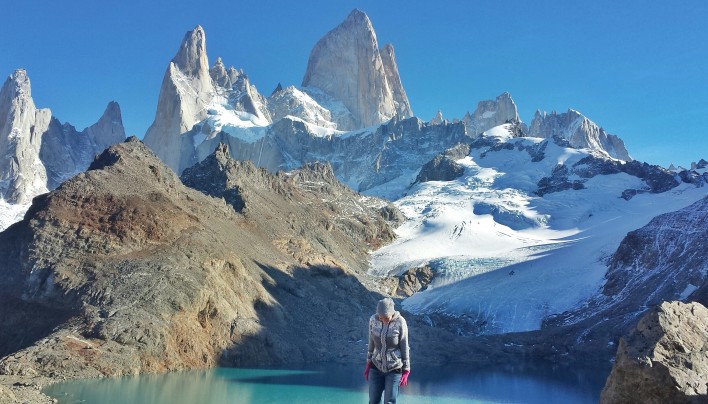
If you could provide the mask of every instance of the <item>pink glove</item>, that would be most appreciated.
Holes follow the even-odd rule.
[[[368,381],[369,373],[371,367],[371,363],[367,361],[364,373],[363,374],[366,381]]]
[[[408,382],[408,378],[410,373],[410,370],[406,370],[402,372],[402,378],[401,376],[400,386],[407,386]]]

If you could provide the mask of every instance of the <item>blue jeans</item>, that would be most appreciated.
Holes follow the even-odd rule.
[[[384,373],[380,371],[374,366],[372,366],[369,375],[369,404],[381,404],[381,396],[384,392],[384,404],[395,404],[399,391],[399,387],[402,375],[401,373],[393,372]]]

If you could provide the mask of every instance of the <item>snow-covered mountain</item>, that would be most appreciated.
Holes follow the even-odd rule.
[[[705,162],[699,162],[693,170],[667,170],[632,160],[621,139],[608,133],[574,109],[562,114],[537,112],[530,126],[523,123],[509,92],[479,103],[475,111],[450,122],[439,115],[428,124],[413,116],[398,70],[392,45],[380,49],[370,19],[357,9],[314,46],[301,87],[279,85],[268,98],[260,93],[244,71],[226,66],[220,57],[210,68],[204,31],[200,25],[187,33],[165,72],[154,120],[144,140],[177,174],[208,157],[222,142],[235,160],[249,160],[270,171],[292,170],[314,161],[328,161],[338,179],[356,191],[393,200],[409,220],[397,230],[400,239],[372,254],[372,274],[395,277],[415,268],[428,267],[434,276],[429,286],[403,301],[406,309],[421,313],[441,312],[462,316],[472,322],[480,334],[538,329],[545,318],[573,309],[600,292],[606,271],[606,259],[612,255],[627,232],[643,226],[656,215],[684,207],[707,195]],[[114,134],[124,138],[117,104],[111,104],[99,122],[78,135],[72,126],[59,124],[47,111],[35,109],[19,75],[12,94],[3,88],[0,111],[24,111],[5,114],[12,127],[34,128],[8,132],[0,146],[5,155],[21,155],[5,172],[27,172],[21,176],[3,173],[1,189],[50,189],[81,168],[91,152],[112,142]],[[11,216],[16,211],[0,205]],[[14,135],[28,129],[28,136]]]
[[[515,137],[512,124],[505,124],[489,130],[469,144],[469,152],[461,156],[449,151],[445,157],[460,169],[444,181],[430,181],[414,184],[406,196],[394,202],[409,220],[397,230],[399,240],[373,253],[371,272],[380,276],[401,275],[410,269],[430,266],[435,276],[427,288],[404,300],[405,309],[421,314],[442,312],[466,318],[481,333],[499,333],[539,329],[544,317],[572,309],[601,291],[607,269],[606,259],[611,256],[627,233],[646,224],[656,215],[682,208],[707,195],[708,189],[703,183],[684,182],[681,177],[658,167],[636,162],[626,163],[611,159],[594,150],[573,148],[561,138],[539,137]]]
[[[49,109],[37,109],[32,98],[30,80],[25,70],[19,68],[7,78],[0,92],[0,231],[20,219],[28,207],[33,197],[55,188],[62,182],[74,175],[87,169],[94,157],[110,145],[123,141],[125,136],[121,118],[120,106],[114,102],[109,103],[104,113],[97,123],[80,132],[68,123],[62,124],[57,118],[53,117]]]
[[[566,139],[572,147],[589,149],[603,153],[610,157],[625,161],[633,160],[626,149],[623,141],[617,136],[610,134],[577,111],[570,109],[566,113],[558,114],[554,111],[550,114],[537,110],[531,124],[528,136],[551,138],[557,136]]]
[[[259,155],[279,153],[268,149],[269,142],[261,140],[274,131],[281,120],[305,122],[307,130],[316,137],[335,137],[347,131],[371,128],[367,132],[374,132],[377,126],[393,118],[400,119],[413,115],[399,75],[392,44],[379,50],[375,32],[366,14],[356,9],[340,25],[325,35],[315,46],[310,56],[302,87],[279,87],[267,98],[260,94],[244,72],[233,67],[227,69],[220,57],[209,69],[204,30],[199,26],[186,34],[176,55],[169,64],[162,83],[155,119],[145,136],[145,143],[153,149],[159,157],[178,173],[200,161],[212,152],[223,136],[232,137],[231,148],[234,157],[241,158],[257,148]],[[271,169],[284,168],[265,160],[262,165]],[[281,154],[290,153],[285,149]]]

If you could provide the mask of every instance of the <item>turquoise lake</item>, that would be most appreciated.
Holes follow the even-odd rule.
[[[63,403],[100,403],[104,404],[131,403],[185,403],[332,403],[343,404],[368,402],[367,385],[362,376],[363,369],[333,365],[302,370],[217,368],[212,370],[178,372],[161,375],[147,375],[132,377],[71,381],[50,386],[42,390]],[[597,403],[609,369],[598,370],[556,369],[547,368],[530,371],[507,369],[494,369],[474,370],[462,367],[454,368],[413,368],[409,386],[401,389],[398,403]]]

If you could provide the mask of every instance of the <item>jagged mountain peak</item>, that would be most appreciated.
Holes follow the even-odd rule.
[[[520,122],[517,107],[510,93],[504,92],[492,100],[484,100],[479,102],[475,110],[471,115],[468,111],[463,118],[467,131],[473,136],[478,135],[494,127],[511,122]]]
[[[567,140],[572,148],[584,148],[596,151],[613,158],[625,161],[632,161],[622,139],[614,135],[608,133],[602,128],[577,110],[568,108],[567,112],[558,114],[555,110],[549,113],[537,111],[529,129],[529,136],[544,138],[560,137]]]
[[[367,14],[363,11],[357,8],[356,8],[351,11],[342,24],[352,25],[356,24],[369,29],[373,34],[373,26]]]
[[[271,96],[272,96],[280,92],[281,91],[283,91],[283,87],[281,83],[279,82],[274,90],[272,91]]]
[[[206,50],[206,37],[204,29],[198,24],[193,30],[186,33],[178,51],[172,61],[182,72],[191,76],[195,76],[204,71],[208,71],[208,60]]]
[[[120,106],[118,102],[111,100],[108,104],[101,118],[102,119],[121,120],[122,116]]]
[[[25,69],[19,68],[14,71],[6,80],[4,87],[7,86],[8,89],[12,89],[11,97],[14,98],[20,95],[23,95],[27,97],[31,97],[31,86],[29,77]]]
[[[317,88],[334,100],[341,101],[349,113],[336,121],[340,130],[352,130],[375,125],[388,121],[395,115],[408,116],[412,115],[408,101],[400,81],[392,45],[383,50],[379,50],[376,35],[370,20],[362,11],[355,9],[342,23],[323,36],[314,47],[310,55],[302,86]]]

